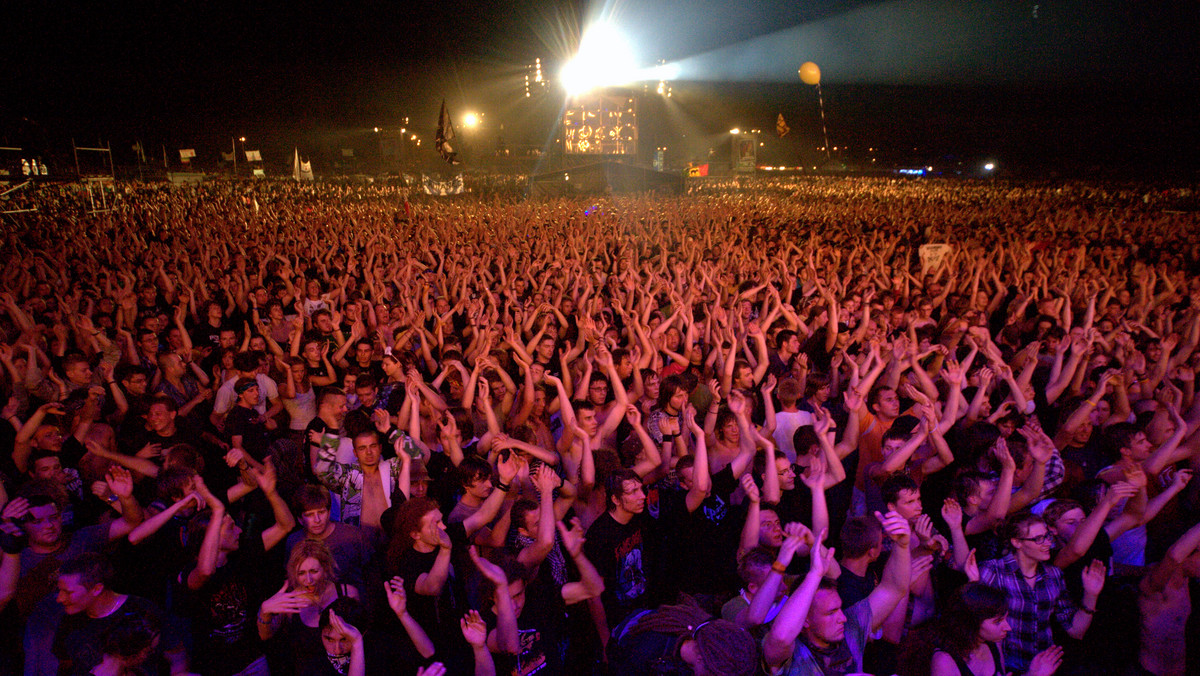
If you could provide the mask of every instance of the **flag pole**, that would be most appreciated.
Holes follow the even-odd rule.
[[[827,157],[827,161],[831,159],[830,148],[826,125],[826,120],[823,105],[823,98],[820,83],[819,81],[815,84],[818,95],[819,107],[824,141],[824,145]]]

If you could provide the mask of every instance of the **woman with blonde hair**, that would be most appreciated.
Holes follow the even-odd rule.
[[[338,583],[335,560],[328,547],[321,541],[303,540],[292,549],[286,568],[288,579],[277,593],[262,603],[258,612],[257,625],[259,636],[265,641],[269,640],[285,649],[278,651],[282,655],[297,656],[307,648],[321,645],[321,629],[320,622],[323,611],[337,600],[343,598],[360,599],[359,591],[353,586]]]

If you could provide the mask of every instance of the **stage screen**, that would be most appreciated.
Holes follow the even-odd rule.
[[[568,154],[589,155],[632,155],[637,153],[638,128],[635,99],[629,96],[601,94],[589,94],[577,98],[568,105],[563,117],[564,152]]]

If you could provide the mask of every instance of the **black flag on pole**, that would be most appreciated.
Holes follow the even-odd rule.
[[[446,107],[444,99],[441,108],[435,140],[435,146],[445,161],[453,165],[459,163],[456,157],[457,153],[453,149],[450,143],[455,137],[454,129]]]

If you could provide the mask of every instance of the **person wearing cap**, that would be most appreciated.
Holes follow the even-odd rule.
[[[273,419],[263,417],[256,408],[260,398],[260,388],[255,378],[241,377],[235,382],[234,389],[237,398],[235,404],[226,418],[225,432],[232,447],[243,450],[255,460],[261,462],[266,458],[271,438],[270,433],[278,426]]]

